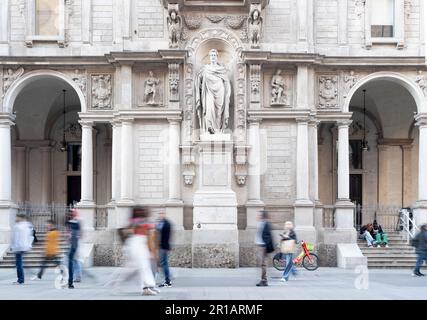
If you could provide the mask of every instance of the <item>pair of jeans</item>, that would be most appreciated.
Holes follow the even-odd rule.
[[[76,252],[77,248],[75,247],[71,247],[68,256],[68,270],[69,274],[68,285],[73,285],[74,277],[74,259]]]
[[[414,273],[419,273],[420,271],[420,269],[425,259],[426,261],[427,259],[427,255],[425,254],[417,254],[416,267],[415,265]]]
[[[373,238],[369,231],[366,230],[364,233],[364,238],[366,239],[368,246],[372,246],[372,245],[376,244],[376,242]]]
[[[24,252],[20,251],[22,252],[16,252],[15,255],[16,260],[17,278],[18,278],[17,282],[20,283],[24,283],[24,277],[23,260],[23,256]]]
[[[80,261],[79,261],[76,259],[74,259],[73,264],[73,268],[74,280],[81,280],[82,276],[82,267]]]
[[[258,249],[257,255],[258,261],[258,265],[262,266],[261,267],[261,281],[266,282],[267,282],[267,261],[268,255],[266,251],[266,247],[264,246],[258,246],[257,251]]]
[[[388,244],[388,237],[386,233],[377,233],[376,236],[376,242],[379,243]]]
[[[45,256],[42,262],[40,270],[37,275],[37,277],[41,279],[44,273],[46,266],[49,261],[53,261],[55,263],[56,267],[60,265],[60,261],[58,257],[56,256]]]
[[[165,277],[165,281],[166,283],[170,283],[170,271],[168,261],[168,254],[169,254],[168,250],[162,249],[160,249],[159,254],[160,265],[163,271]]]
[[[282,254],[282,259],[285,259],[286,263],[286,266],[283,274],[283,278],[287,281],[289,280],[289,277],[291,273],[295,276],[297,275],[297,271],[293,263],[293,254],[291,253],[287,253],[289,254]]]

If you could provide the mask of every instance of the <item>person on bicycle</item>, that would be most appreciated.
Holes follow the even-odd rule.
[[[286,260],[286,265],[281,281],[286,283],[289,279],[290,273],[292,273],[295,277],[297,273],[293,263],[293,258],[297,241],[297,238],[292,221],[287,221],[284,228],[284,232],[280,234],[281,238],[281,247],[282,259]]]

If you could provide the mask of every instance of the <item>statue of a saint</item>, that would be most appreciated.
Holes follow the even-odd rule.
[[[251,45],[252,48],[259,48],[260,44],[261,32],[263,22],[263,18],[261,17],[260,6],[258,5],[253,5],[252,4],[250,13],[248,19],[248,24],[249,38]]]
[[[150,70],[149,73],[148,77],[145,81],[145,86],[144,99],[146,103],[150,105],[154,105],[156,104],[157,88],[160,82],[160,80],[154,77],[154,73]]]
[[[286,96],[284,92],[286,87],[286,83],[284,78],[281,75],[281,70],[279,69],[272,78],[271,84],[272,88],[272,95],[271,104],[281,104],[286,102]]]
[[[177,48],[180,40],[182,27],[182,20],[180,16],[178,14],[178,9],[177,5],[171,5],[169,8],[169,14],[167,18],[167,22],[169,33],[169,47],[172,48]]]
[[[229,108],[231,93],[231,85],[228,77],[226,68],[218,63],[218,51],[212,48],[209,52],[210,63],[204,66],[197,75],[195,83],[196,109],[198,114],[200,127],[205,133],[207,131],[211,134],[222,132],[228,127],[229,115]]]

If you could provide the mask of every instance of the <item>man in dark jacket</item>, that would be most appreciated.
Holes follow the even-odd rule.
[[[68,284],[68,288],[74,289],[74,273],[75,257],[78,247],[78,243],[81,236],[81,227],[80,223],[77,218],[77,210],[72,208],[70,215],[71,219],[67,222],[67,226],[69,234],[69,244],[70,246],[68,254],[68,269],[69,275]]]
[[[421,231],[416,235],[412,241],[412,245],[416,248],[417,259],[415,268],[413,274],[413,276],[423,276],[425,275],[420,272],[420,268],[424,260],[427,260],[427,224],[425,224],[421,226]]]
[[[170,287],[172,286],[170,277],[170,273],[168,261],[168,257],[170,249],[170,245],[171,225],[166,216],[165,212],[161,211],[159,215],[159,221],[156,227],[158,231],[159,237],[159,255],[160,265],[163,270],[165,278],[165,282],[159,286],[161,287]]]
[[[257,246],[257,254],[259,263],[261,266],[261,281],[256,286],[268,286],[267,275],[267,264],[269,253],[274,252],[274,247],[273,242],[270,225],[268,221],[268,215],[266,211],[260,211],[258,214],[258,225],[256,233],[256,237],[255,242]]]

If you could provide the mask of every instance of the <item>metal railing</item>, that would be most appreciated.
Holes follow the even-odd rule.
[[[95,229],[104,229],[108,228],[108,206],[104,205],[98,205],[97,207],[96,205],[95,218]]]
[[[366,224],[371,223],[375,220],[381,225],[384,231],[398,231],[399,217],[399,212],[401,209],[401,207],[396,205],[383,205],[379,204],[367,205],[362,205],[358,204],[355,208],[354,218],[355,220],[355,227],[358,231],[361,226]]]
[[[28,220],[33,224],[34,229],[38,232],[47,232],[47,221],[50,220],[54,221],[56,226],[60,230],[66,230],[67,213],[70,209],[70,207],[64,204],[41,204],[27,203],[28,202],[18,204],[18,213],[26,215]]]
[[[403,230],[406,234],[406,239],[408,244],[412,238],[414,238],[417,232],[420,231],[418,227],[412,217],[411,212],[411,211],[406,208],[402,208],[399,213],[398,228]]]

